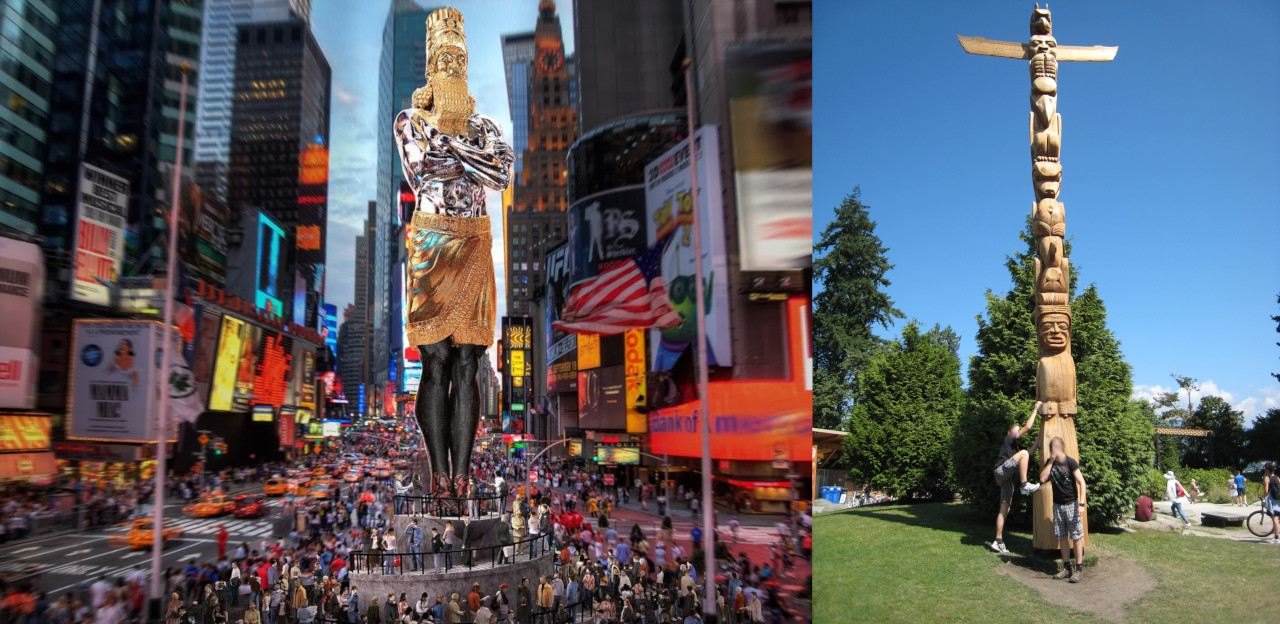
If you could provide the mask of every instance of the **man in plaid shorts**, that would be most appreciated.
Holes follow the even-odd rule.
[[[1076,458],[1066,456],[1064,442],[1059,436],[1050,439],[1050,456],[1040,475],[1040,483],[1052,481],[1053,515],[1053,528],[1061,550],[1064,568],[1052,578],[1058,579],[1069,578],[1073,584],[1082,581],[1083,539],[1083,527],[1081,512],[1086,503],[1086,485]],[[1074,568],[1070,559],[1074,549]]]

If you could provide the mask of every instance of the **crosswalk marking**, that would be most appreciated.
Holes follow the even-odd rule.
[[[164,526],[169,527],[182,528],[184,536],[193,535],[210,535],[215,534],[220,530],[220,526],[225,526],[229,534],[236,536],[259,537],[271,537],[273,532],[273,522],[269,519],[244,519],[222,518],[207,519],[191,518],[166,520]],[[127,525],[113,527],[108,531],[118,533],[126,533],[131,529]]]

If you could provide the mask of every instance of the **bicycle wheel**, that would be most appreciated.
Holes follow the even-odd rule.
[[[1261,538],[1271,535],[1273,528],[1271,518],[1262,511],[1258,510],[1250,514],[1247,518],[1245,524],[1249,531],[1254,535]]]

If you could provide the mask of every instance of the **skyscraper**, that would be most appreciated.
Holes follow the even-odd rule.
[[[236,34],[238,25],[260,22],[277,22],[295,19],[305,22],[309,21],[311,0],[204,0],[204,13],[200,61],[202,79],[199,83],[194,157],[197,183],[219,198],[225,200],[227,196],[227,172],[230,160],[230,137],[236,53]]]
[[[40,196],[43,179],[46,139],[44,131],[49,111],[51,85],[47,79],[54,59],[58,14],[46,0],[34,0],[5,10],[6,38],[11,38],[9,44],[25,52],[21,54],[6,53],[6,62],[0,65],[0,91],[3,95],[4,105],[11,114],[0,117],[0,143],[4,146],[0,152],[0,229],[10,228],[28,234],[36,234],[40,218]]]
[[[528,141],[522,152],[522,163],[504,222],[506,228],[507,294],[507,311],[509,316],[526,316],[532,314],[531,301],[544,280],[546,251],[564,240],[567,229],[565,214],[567,203],[565,193],[567,173],[565,159],[568,148],[577,138],[576,88],[572,59],[567,59],[558,15],[552,0],[544,0],[540,4],[533,40],[533,60],[529,66],[527,83],[528,95]],[[519,63],[512,61],[509,73],[514,81],[519,75]],[[520,101],[513,95],[513,121]]]
[[[270,215],[286,231],[288,252],[283,273],[287,318],[299,318],[306,326],[318,329],[319,303],[323,295],[328,177],[328,149],[331,72],[324,55],[305,22],[292,21],[244,24],[237,28],[237,51],[232,113],[228,203],[235,221],[244,207],[253,206]],[[304,315],[293,315],[296,300],[306,307]]]
[[[515,160],[513,168],[515,179],[518,185],[522,170],[524,150],[528,147],[530,100],[530,83],[529,79],[536,50],[534,31],[502,36],[502,48],[509,107],[513,126],[511,142],[515,156]]]
[[[413,90],[425,85],[426,57],[426,17],[438,7],[425,7],[412,0],[393,0],[385,20],[379,68],[378,115],[375,125],[378,146],[376,207],[372,210],[370,219],[382,237],[374,259],[373,301],[375,305],[372,321],[375,328],[375,353],[379,354],[376,374],[378,382],[386,381],[393,365],[402,372],[400,319],[392,317],[392,298],[401,298],[397,273],[399,253],[405,244],[400,235],[402,222],[411,216],[404,211],[413,209],[413,194],[405,181],[391,130],[397,112],[410,107]],[[452,3],[465,12],[467,7]]]
[[[166,175],[177,154],[178,91],[184,63],[190,65],[189,84],[196,85],[199,79],[199,45],[202,14],[198,4],[182,0],[124,0],[112,3],[110,14],[94,14],[92,2],[57,2],[58,24],[53,35],[56,56],[52,65],[40,233],[50,262],[48,299],[63,302],[69,295],[94,304],[109,305],[120,278],[152,275],[165,271],[167,246],[164,210],[169,194]],[[81,211],[80,194],[87,178],[96,187],[110,185],[122,204],[117,214],[95,216],[124,243],[111,246],[110,252],[121,265],[91,279],[105,282],[98,297],[79,297],[71,287],[77,280],[64,280],[57,269],[77,266],[75,231],[88,216]],[[187,97],[184,161],[189,163],[197,98],[193,87]],[[37,15],[48,15],[33,3],[25,3],[24,14],[35,23]],[[27,34],[38,35],[42,30],[34,29]]]

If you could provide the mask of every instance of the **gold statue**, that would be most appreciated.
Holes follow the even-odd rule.
[[[413,94],[413,107],[399,113],[393,127],[406,180],[416,195],[415,210],[408,226],[407,297],[407,338],[420,352],[423,369],[416,405],[416,414],[430,458],[434,494],[464,497],[471,453],[479,417],[478,362],[493,339],[496,310],[496,293],[490,224],[485,205],[487,189],[502,190],[508,186],[514,154],[494,119],[475,113],[475,100],[466,85],[468,60],[462,13],[445,7],[430,14],[427,20],[427,85]]]
[[[1066,456],[1078,458],[1078,445],[1072,416],[1077,413],[1075,367],[1070,348],[1071,311],[1069,303],[1069,263],[1064,252],[1065,208],[1059,199],[1062,171],[1060,159],[1061,139],[1061,116],[1056,110],[1058,63],[1065,61],[1111,61],[1118,48],[1099,46],[1059,46],[1052,34],[1052,17],[1047,7],[1042,9],[1037,4],[1031,17],[1029,43],[994,41],[981,38],[957,36],[967,53],[1028,60],[1031,81],[1030,141],[1032,161],[1032,178],[1035,197],[1032,208],[1032,231],[1036,238],[1035,279],[1035,321],[1038,341],[1037,394],[1040,414],[1044,415],[1039,444],[1041,462],[1050,456],[1050,440],[1061,438]],[[1036,549],[1057,549],[1059,544],[1053,532],[1053,504],[1049,488],[1041,488],[1035,495],[1035,521],[1034,544]],[[1087,544],[1087,532],[1080,541]]]

